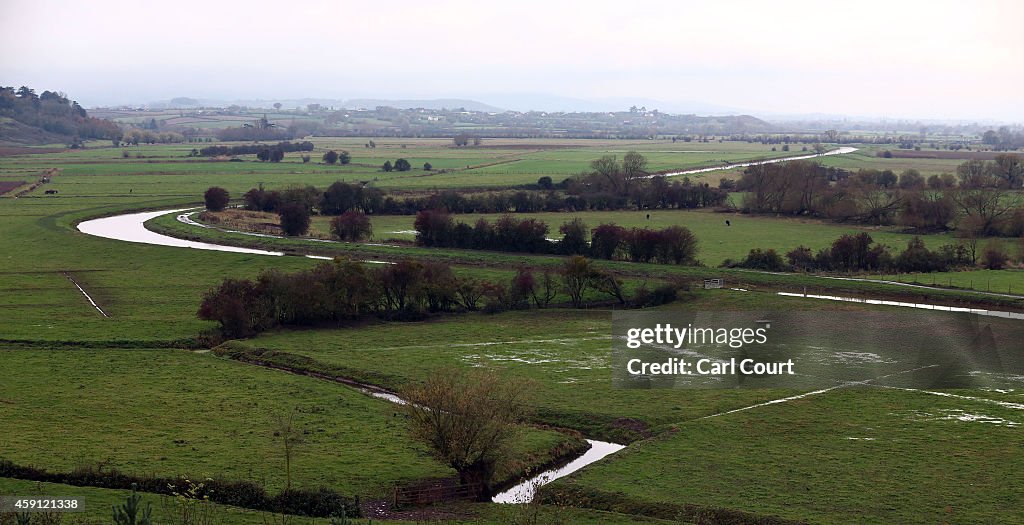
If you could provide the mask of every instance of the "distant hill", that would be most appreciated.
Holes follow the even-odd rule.
[[[111,121],[89,117],[85,109],[75,101],[69,99],[62,92],[45,91],[38,96],[33,89],[23,86],[19,88],[0,86],[0,143],[26,145],[56,143],[74,143],[86,139],[105,139],[120,138],[121,132],[117,125]]]
[[[399,109],[415,109],[420,108],[434,110],[449,109],[449,110],[462,108],[468,111],[473,111],[493,113],[499,113],[506,110],[473,100],[463,99],[416,99],[398,100],[376,99],[351,99],[345,101],[341,106],[352,109],[373,109],[379,106],[393,107]]]
[[[0,144],[22,146],[52,144],[59,144],[68,142],[68,136],[48,132],[40,128],[24,124],[9,117],[0,117]]]
[[[200,101],[196,99],[188,97],[177,97],[173,98],[169,101],[169,105],[173,107],[196,107],[201,105]]]

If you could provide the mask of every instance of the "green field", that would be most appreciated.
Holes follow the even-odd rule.
[[[472,315],[423,323],[385,324],[353,330],[284,331],[233,344],[233,349],[260,349],[310,357],[322,364],[323,368],[397,389],[426,377],[445,366],[480,366],[500,369],[503,373],[535,382],[538,419],[550,424],[557,423],[583,431],[589,435],[615,440],[634,439],[641,435],[631,431],[635,421],[643,429],[731,409],[771,399],[779,393],[768,391],[737,391],[609,390],[611,312],[607,310],[584,313],[555,309],[541,312],[515,312],[494,316]]]
[[[743,508],[756,513],[819,523],[1009,523],[1024,520],[1024,506],[1020,505],[1021,478],[1016,476],[1022,413],[983,402],[965,402],[932,395],[873,389],[843,389],[791,402],[675,425],[671,432],[623,452],[568,480],[556,482],[552,491],[564,490],[601,508],[658,507],[662,505],[697,504],[720,508]],[[970,419],[978,415],[990,417],[986,423]]]
[[[98,464],[128,472],[200,478],[262,480],[272,493],[284,488],[284,454],[275,436],[275,418],[295,410],[295,425],[303,430],[304,442],[292,462],[293,483],[300,487],[332,486],[351,494],[380,495],[396,484],[426,477],[444,477],[451,471],[431,459],[425,449],[405,436],[403,420],[386,401],[375,399],[350,389],[184,351],[98,349],[40,351],[27,349],[5,351],[5,367],[16,371],[0,387],[0,398],[12,401],[5,409],[5,431],[0,443],[5,458],[20,464],[40,466],[56,472],[68,472],[76,467]]]
[[[685,168],[778,155],[765,145],[742,142],[672,143],[668,141],[492,140],[477,148],[452,148],[446,139],[380,139],[371,151],[358,139],[320,139],[308,165],[292,153],[280,164],[189,159],[190,144],[71,150],[61,153],[0,157],[0,180],[34,180],[47,169],[59,169],[50,182],[22,198],[0,196],[0,370],[0,458],[60,471],[101,464],[130,472],[252,480],[275,492],[283,488],[282,457],[270,426],[275,413],[295,409],[306,436],[292,468],[296,486],[326,485],[346,495],[381,498],[395,485],[453,474],[408,434],[407,422],[396,407],[339,384],[233,361],[253,354],[284,363],[301,356],[317,371],[402,389],[445,367],[498,369],[504,376],[532,381],[534,414],[517,439],[517,461],[506,474],[542,463],[573,438],[550,427],[577,430],[585,436],[631,443],[626,450],[557,484],[576,508],[544,507],[547,516],[575,524],[644,522],[645,506],[680,504],[828,523],[1016,522],[1024,518],[1015,472],[1020,470],[1020,427],[945,418],[960,411],[1020,422],[1019,410],[978,401],[885,390],[844,390],[706,419],[700,418],[798,393],[791,391],[721,390],[618,390],[610,388],[610,308],[529,310],[495,314],[466,313],[411,323],[370,322],[361,326],[277,330],[206,352],[198,336],[215,325],[194,317],[202,294],[225,277],[251,277],[270,267],[288,271],[311,268],[318,261],[151,246],[90,237],[75,230],[77,221],[134,210],[195,206],[206,187],[221,185],[237,196],[260,183],[272,188],[308,183],[323,188],[335,180],[364,181],[387,190],[418,192],[431,189],[503,188],[577,174],[595,157],[637,149],[650,157],[652,169]],[[823,247],[842,234],[867,230],[876,241],[901,249],[910,236],[890,229],[864,228],[806,220],[693,211],[657,211],[566,214],[534,214],[553,228],[578,215],[592,227],[607,221],[630,227],[684,225],[698,233],[704,268],[602,261],[598,264],[621,275],[628,290],[672,278],[725,277],[729,285],[753,291],[695,290],[661,312],[692,309],[853,311],[867,306],[779,297],[769,292],[807,288],[831,293],[1022,309],[1021,300],[797,275],[771,275],[714,268],[724,259],[742,257],[751,248]],[[561,257],[476,251],[318,243],[300,239],[266,239],[194,228],[164,216],[149,222],[150,228],[219,242],[386,261],[404,257],[449,262],[457,274],[506,281],[518,268],[553,269],[562,263]],[[1024,290],[1021,270],[981,271],[899,277],[903,280],[999,292]],[[457,521],[508,523],[522,508],[460,503],[451,508]],[[125,491],[85,487],[52,487],[99,502],[90,517],[105,518]],[[376,240],[412,240],[412,217],[373,217]],[[925,159],[883,159],[866,154],[827,158],[869,168],[897,160],[928,173],[940,169]],[[317,162],[326,149],[349,149],[354,165],[328,167]],[[263,523],[259,513],[225,508],[223,524]],[[962,392],[971,396],[1022,403],[1019,390]],[[376,166],[403,156],[415,167],[408,173],[383,173]],[[0,494],[34,489],[34,482],[0,478]],[[67,277],[78,282],[111,317],[102,317]],[[950,234],[925,237],[930,247],[957,241]],[[448,173],[419,170],[427,161]],[[703,176],[714,185],[718,172]]]

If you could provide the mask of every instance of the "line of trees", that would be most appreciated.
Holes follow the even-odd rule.
[[[708,184],[694,184],[688,177],[671,181],[667,178],[650,173],[647,169],[648,161],[643,155],[635,151],[630,151],[620,160],[615,155],[605,155],[591,162],[591,171],[567,180],[561,183],[571,195],[591,205],[576,209],[623,209],[633,207],[638,209],[657,208],[701,208],[723,205],[729,194],[721,188],[713,188]],[[551,182],[539,180],[538,186]]]
[[[552,191],[505,191],[466,193],[451,191],[442,191],[426,195],[408,196],[387,195],[381,190],[360,184],[337,181],[322,192],[322,197],[311,204],[310,211],[326,215],[337,215],[350,210],[357,210],[369,215],[413,215],[428,209],[442,209],[452,213],[514,213],[604,211],[637,208],[637,201],[602,193],[575,194]],[[641,208],[695,208],[721,203],[719,197],[705,198],[712,193],[724,197],[727,193],[716,188],[653,180],[650,184],[650,197]],[[269,190],[255,188],[250,191],[254,199],[245,201],[248,210],[275,212],[282,195],[289,190]]]
[[[163,132],[151,131],[147,129],[131,128],[124,131],[121,136],[120,143],[128,145],[151,144],[162,143],[160,144],[181,143],[185,142],[185,136],[180,133],[171,131],[167,132]]]
[[[247,337],[280,325],[303,325],[340,322],[374,315],[391,320],[420,320],[425,314],[481,310],[492,313],[509,309],[548,308],[561,293],[567,296],[571,305],[580,308],[587,305],[586,299],[595,295],[623,306],[646,306],[666,303],[676,299],[678,290],[687,284],[680,282],[661,285],[650,291],[644,284],[629,298],[619,277],[595,266],[590,260],[579,255],[565,260],[561,269],[536,274],[528,269],[520,269],[509,282],[490,282],[471,277],[457,277],[445,263],[406,260],[369,267],[364,263],[339,259],[319,264],[310,270],[288,273],[274,269],[261,272],[255,280],[228,278],[205,294],[197,313],[200,319],[218,322],[223,336],[229,338]]]
[[[850,272],[889,272],[918,273],[939,272],[976,266],[979,261],[983,267],[990,269],[1003,269],[1010,258],[998,243],[992,243],[978,254],[975,246],[959,244],[946,244],[934,250],[929,249],[920,237],[912,237],[904,250],[895,255],[888,246],[875,243],[869,234],[863,232],[855,235],[844,235],[835,240],[831,245],[816,252],[805,246],[800,246],[783,255],[772,249],[753,248],[745,258],[739,261],[726,260],[722,266],[774,271],[799,271],[810,272],[827,271]]]
[[[199,149],[199,154],[203,156],[228,156],[252,154],[259,154],[265,150],[274,150],[284,152],[312,151],[315,145],[310,141],[296,142],[282,141],[274,145],[256,144],[249,144],[232,146],[216,145],[206,147]]]
[[[665,264],[695,264],[699,246],[696,237],[687,227],[673,226],[658,230],[639,228],[628,229],[614,224],[602,224],[590,231],[584,222],[577,218],[563,224],[559,229],[561,240],[548,239],[549,225],[534,218],[519,218],[509,215],[502,216],[493,223],[482,218],[472,224],[457,222],[447,211],[434,209],[419,212],[414,222],[417,243],[423,246],[572,255],[586,255],[603,259],[621,259],[636,262],[655,262]]]
[[[751,166],[746,169],[737,185],[737,190],[748,192],[741,205],[745,212],[820,216],[838,221],[881,225],[897,224],[925,231],[939,231],[955,228],[967,235],[982,236],[1002,235],[1018,236],[1024,233],[1024,212],[1020,190],[1024,182],[1024,164],[1019,156],[1004,154],[992,161],[970,160],[959,165],[955,178],[952,174],[925,176],[910,168],[898,176],[889,170],[862,169],[855,173],[823,167],[811,161],[795,161]]]

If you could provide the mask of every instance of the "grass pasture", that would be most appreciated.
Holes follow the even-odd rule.
[[[620,453],[572,478],[556,482],[553,491],[563,490],[600,509],[686,504],[733,509],[815,523],[1009,523],[1024,520],[1024,507],[1020,502],[1021,480],[1016,474],[1022,428],[1020,411],[1002,408],[983,402],[965,402],[927,394],[867,389],[841,389],[808,398],[676,425],[670,432]],[[988,422],[979,422],[976,416],[986,416]]]
[[[15,370],[0,386],[5,426],[0,446],[5,459],[58,472],[69,471],[79,466],[99,464],[131,473],[258,480],[273,494],[285,487],[284,453],[275,435],[275,417],[296,410],[295,425],[302,430],[304,442],[293,459],[292,476],[296,487],[329,486],[347,494],[380,495],[396,483],[450,475],[451,470],[431,459],[425,448],[407,438],[406,422],[388,402],[372,398],[351,389],[185,351],[110,348],[90,350],[4,350],[3,357],[6,369]]]
[[[486,140],[481,147],[453,148],[447,139],[375,139],[377,148],[364,148],[364,138],[317,138],[310,164],[291,152],[281,164],[215,161],[187,157],[195,144],[55,150],[0,156],[0,184],[33,180],[53,168],[52,181],[19,198],[0,197],[0,457],[57,471],[100,464],[132,472],[254,480],[276,492],[284,486],[283,457],[272,430],[273,415],[295,409],[304,435],[292,471],[297,487],[327,485],[345,494],[380,498],[395,485],[452,474],[411,437],[398,408],[339,384],[229,360],[231,352],[310,358],[319,370],[401,389],[444,367],[487,367],[533,384],[534,422],[577,430],[590,437],[631,442],[629,448],[556,484],[576,507],[544,506],[545,517],[570,523],[667,523],[639,515],[654,505],[689,504],[820,523],[1007,523],[1023,521],[1019,410],[989,402],[891,390],[842,390],[715,417],[708,416],[784,397],[796,391],[612,389],[609,368],[611,310],[607,307],[460,314],[410,323],[367,322],[358,326],[275,330],[210,352],[196,351],[198,334],[214,325],[194,317],[202,294],[225,277],[247,278],[272,267],[291,272],[318,264],[306,258],[233,254],[137,244],[90,237],[73,228],[79,220],[136,210],[195,206],[208,186],[224,186],[236,197],[260,183],[275,189],[296,183],[325,187],[339,178],[406,193],[438,189],[502,188],[575,174],[600,155],[639,150],[651,159],[651,169],[679,169],[786,154],[761,144],[593,140]],[[838,294],[1021,308],[1020,300],[792,275],[770,275],[715,268],[724,258],[741,258],[752,248],[824,247],[841,234],[868,231],[876,241],[901,249],[910,237],[891,229],[860,228],[817,221],[689,211],[577,213],[592,227],[607,221],[630,227],[686,225],[699,235],[703,268],[599,261],[625,278],[629,291],[648,279],[723,277],[752,291],[695,290],[682,301],[656,310],[701,309],[843,311],[873,307],[775,296],[773,291],[806,287]],[[149,222],[150,228],[221,242],[370,259],[416,258],[447,261],[458,274],[507,281],[519,267],[555,268],[560,257],[475,251],[317,243],[300,239],[263,239],[189,227],[166,215]],[[982,289],[1024,291],[1021,270],[980,271],[903,277],[903,281]],[[826,164],[935,173],[954,170],[957,159],[877,158],[870,147],[862,153],[821,159]],[[517,469],[541,463],[575,438],[539,424],[524,427],[517,440]],[[521,508],[468,503],[451,506],[453,522],[524,523]],[[93,500],[89,516],[104,520],[125,491],[60,486],[44,488]],[[375,240],[411,240],[413,217],[373,217]],[[349,149],[354,164],[328,167],[318,161],[327,149]],[[260,514],[225,508],[223,524],[266,523]],[[1011,403],[1024,403],[1019,390],[959,392]],[[409,173],[383,173],[377,166],[403,156],[414,165]],[[0,494],[37,490],[34,483],[0,478]],[[556,230],[570,214],[533,214]],[[111,317],[102,317],[67,277],[78,282]],[[957,241],[950,234],[925,237],[930,248]],[[326,233],[326,219],[316,218],[315,231]],[[712,185],[726,172],[703,175]],[[447,173],[422,171],[425,161]]]

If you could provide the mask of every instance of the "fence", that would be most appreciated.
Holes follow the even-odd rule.
[[[724,287],[724,279],[705,279],[704,282],[704,289],[715,289]]]
[[[429,505],[434,503],[458,500],[467,500],[476,499],[483,491],[483,485],[443,483],[427,487],[396,487],[393,496],[393,504],[395,508]]]

